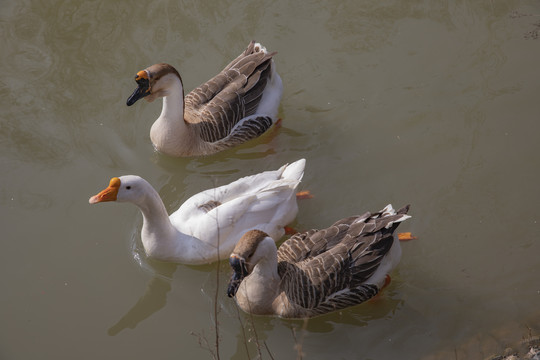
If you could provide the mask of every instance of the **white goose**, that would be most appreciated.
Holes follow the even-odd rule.
[[[228,288],[229,297],[235,296],[238,305],[246,312],[262,315],[276,315],[289,318],[303,318],[316,316],[361,303],[375,296],[385,284],[387,275],[399,262],[401,255],[399,240],[393,234],[399,223],[409,218],[408,206],[396,211],[389,205],[381,211],[373,214],[369,213],[340,220],[325,230],[313,230],[292,236],[277,249],[273,240],[264,232],[257,230],[248,231],[239,241],[229,259],[234,272]]]
[[[272,58],[275,53],[268,53],[262,45],[252,41],[244,52],[235,59],[216,76],[184,96],[182,80],[176,69],[170,65],[162,63],[153,65],[137,73],[135,80],[139,86],[126,102],[130,106],[143,97],[150,102],[159,97],[164,97],[161,114],[151,127],[150,136],[155,148],[162,153],[173,156],[195,156],[212,154],[240,144],[260,136],[277,121],[277,113],[282,94],[282,81],[276,71]]]
[[[220,259],[228,256],[243,233],[252,229],[260,229],[277,241],[284,235],[284,227],[294,220],[298,211],[295,191],[303,175],[306,160],[302,159],[289,165],[285,165],[274,171],[268,171],[239,179],[229,184],[199,193],[186,200],[178,210],[169,216],[159,195],[149,183],[140,177],[131,175],[111,179],[108,187],[89,199],[90,204],[108,201],[130,202],[138,206],[143,215],[143,225],[141,235],[143,245],[147,255],[162,261],[169,261],[187,264],[204,264],[218,260],[218,247]]]

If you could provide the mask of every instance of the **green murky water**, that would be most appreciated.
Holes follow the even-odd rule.
[[[540,305],[539,256],[540,100],[539,1],[311,1],[298,3],[233,1],[210,2],[46,1],[3,1],[0,16],[2,74],[0,78],[0,227],[3,233],[0,257],[0,359],[210,358],[215,348],[215,320],[216,290],[220,338],[219,351],[222,359],[256,358],[259,348],[264,358],[284,359],[297,357],[300,351],[306,359],[417,359],[461,342],[478,333],[509,321],[525,321]],[[391,284],[377,301],[305,322],[244,315],[225,294],[228,264],[193,267],[148,261],[141,254],[138,234],[142,221],[137,209],[125,204],[88,205],[88,198],[104,187],[113,175],[140,174],[156,187],[170,212],[195,192],[304,157],[308,160],[302,188],[311,190],[317,197],[302,202],[295,226],[300,229],[328,226],[339,218],[392,204],[398,207],[410,202],[413,218],[400,227],[420,237],[403,245],[403,257]],[[188,90],[210,78],[242,50],[254,38],[279,54],[274,58],[285,87],[280,112],[284,127],[249,144],[207,158],[173,159],[154,153],[149,140],[149,127],[160,111],[161,102],[125,107],[125,100],[134,88],[133,75],[155,62],[169,62],[178,68]]]

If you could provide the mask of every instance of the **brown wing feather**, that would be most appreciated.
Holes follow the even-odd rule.
[[[185,97],[185,121],[190,123],[195,127],[199,128],[200,135],[203,140],[209,142],[215,142],[225,138],[229,135],[233,127],[243,118],[255,113],[267,83],[272,73],[271,64],[272,57],[275,53],[266,54],[261,51],[255,51],[253,41],[244,52],[227,66],[223,71],[207,82],[196,88]]]
[[[315,229],[302,233],[298,233],[294,235],[281,245],[278,251],[278,259],[284,261],[294,263],[298,263],[308,258],[316,256],[338,244],[348,231],[352,223],[356,221],[360,222],[370,217],[371,213],[369,212],[359,216],[353,216],[339,220],[328,228],[320,230]]]
[[[374,273],[393,244],[393,233],[399,224],[394,222],[407,212],[408,207],[398,210],[397,215],[384,215],[380,212],[373,214],[368,213],[343,219],[324,230],[314,230],[291,237],[278,249],[278,273],[282,279],[281,283],[282,289],[291,302],[305,309],[312,315],[323,313],[360,303],[375,295],[378,291],[377,285],[363,284]]]

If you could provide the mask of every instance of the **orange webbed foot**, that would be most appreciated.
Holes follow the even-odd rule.
[[[284,227],[285,230],[285,234],[288,235],[293,235],[297,233],[298,231],[295,229],[291,227],[287,226]]]
[[[310,192],[309,190],[304,190],[306,191],[303,191],[296,193],[296,198],[299,199],[310,199],[314,197]]]
[[[405,241],[414,240],[418,238],[414,236],[413,236],[411,232],[406,232],[402,233],[398,233],[398,240],[401,241]]]
[[[276,129],[281,127],[282,125],[282,118],[278,118],[278,119],[275,123],[274,125]]]
[[[388,286],[391,282],[391,278],[390,275],[387,274],[385,278],[385,281],[381,289],[381,290]]]

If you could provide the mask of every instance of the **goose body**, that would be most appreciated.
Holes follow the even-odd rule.
[[[153,65],[137,73],[135,80],[139,85],[127,101],[128,107],[141,98],[151,101],[163,96],[163,105],[161,114],[151,127],[150,134],[153,145],[158,151],[171,156],[195,156],[212,154],[240,144],[260,136],[277,121],[277,113],[282,94],[282,81],[276,71],[272,57],[276,53],[270,53],[260,44],[252,41],[244,52],[223,69],[219,74],[193,90],[185,96],[181,77],[176,69],[170,65],[162,63]]]
[[[393,234],[399,223],[409,218],[408,206],[396,211],[389,205],[379,212],[350,217],[338,221],[328,228],[321,230],[312,230],[292,236],[277,249],[274,241],[263,232],[258,230],[249,231],[240,239],[230,257],[233,275],[229,284],[228,296],[235,296],[238,305],[246,312],[262,315],[275,315],[288,318],[303,318],[316,316],[362,303],[376,295],[384,285],[386,276],[399,262],[401,255],[400,243]]]
[[[273,171],[268,171],[241,178],[229,184],[201,192],[187,199],[178,210],[169,216],[159,195],[147,181],[137,176],[129,175],[111,179],[109,187],[89,199],[90,204],[108,201],[130,202],[138,206],[143,215],[143,225],[141,233],[142,244],[148,256],[164,261],[169,261],[187,264],[202,264],[209,263],[228,256],[243,233],[252,229],[259,229],[266,232],[274,240],[280,239],[284,234],[284,226],[293,221],[298,211],[295,192],[304,172],[305,160],[302,159]]]

